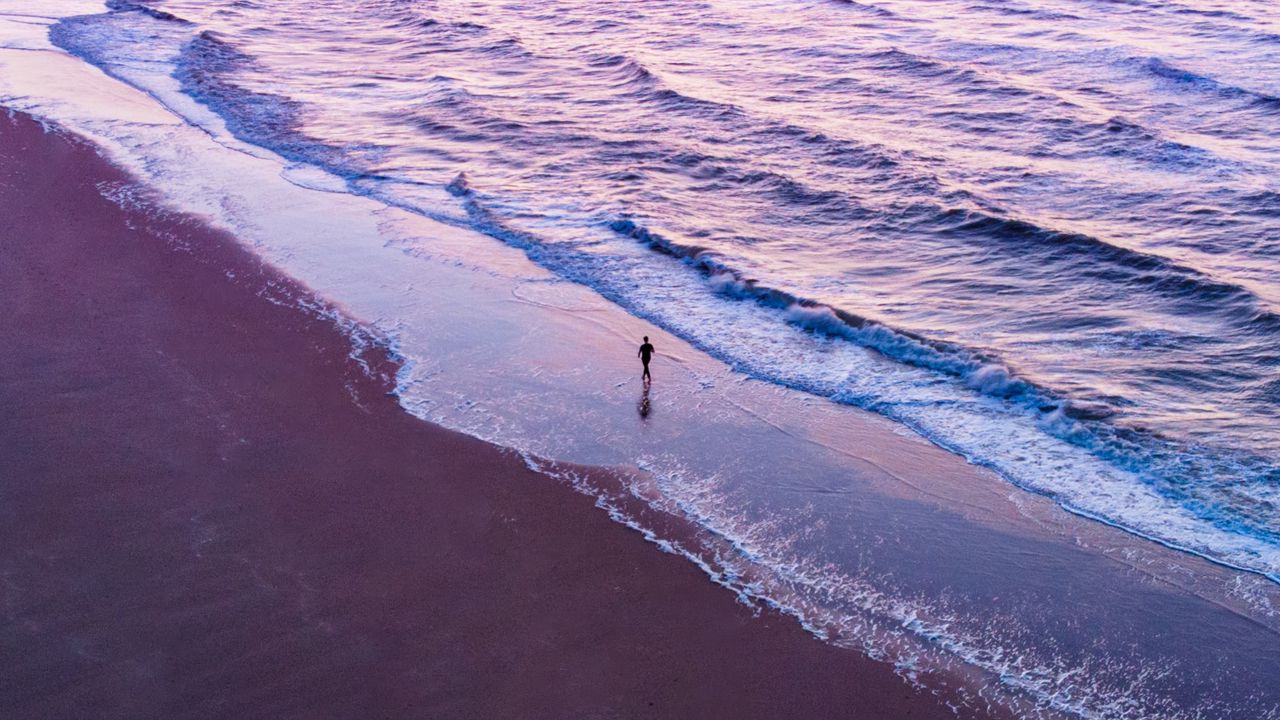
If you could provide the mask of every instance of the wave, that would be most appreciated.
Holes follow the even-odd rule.
[[[690,116],[718,118],[744,115],[742,108],[734,104],[704,99],[683,93],[657,83],[651,88],[647,88],[641,91],[641,101],[654,103],[666,109]]]
[[[1202,17],[1217,18],[1224,18],[1238,21],[1250,24],[1258,24],[1258,19],[1236,12],[1219,8],[1209,9],[1197,8],[1179,4],[1169,4],[1166,6],[1170,12],[1182,15],[1193,15]]]
[[[1099,417],[1095,409],[1076,406],[1017,376],[997,359],[985,353],[891,327],[848,311],[763,285],[724,263],[708,248],[674,242],[624,217],[608,223],[610,231],[641,242],[654,251],[677,259],[702,273],[712,288],[721,296],[739,300],[748,299],[761,305],[783,311],[787,322],[812,332],[845,339],[874,350],[893,360],[960,379],[971,389],[995,398],[1020,401],[1028,407],[1047,412],[1058,411],[1081,419]],[[480,202],[465,173],[459,173],[446,187],[447,192],[462,200],[477,228],[523,249],[543,263],[554,260],[549,255],[563,254],[566,250],[549,246],[533,236],[509,228]],[[572,272],[572,263],[554,263],[557,272],[602,291],[608,291],[586,275]]]
[[[604,223],[611,232],[636,240],[701,272],[706,286],[723,298],[750,302],[778,311],[777,319],[813,334],[848,342],[909,367],[926,371],[959,387],[1031,417],[1044,436],[1061,439],[1117,467],[1141,473],[1143,481],[1219,526],[1234,524],[1256,534],[1266,531],[1266,520],[1244,518],[1199,495],[1204,489],[1167,480],[1171,477],[1226,475],[1212,458],[1196,457],[1154,434],[1110,423],[1115,410],[1079,401],[1016,372],[995,353],[929,338],[756,281],[717,258],[711,248],[676,243],[624,216]],[[1062,232],[980,210],[942,207],[931,201],[910,205],[916,227],[932,234],[1003,247],[1005,258],[1071,264],[1067,276],[1100,280],[1120,292],[1135,286],[1188,304],[1188,311],[1210,306],[1236,323],[1245,318],[1263,327],[1276,321],[1247,290],[1216,280],[1167,259],[1112,245],[1098,238]],[[235,80],[254,67],[254,60],[217,33],[203,32],[190,39],[180,50],[175,74],[185,91],[221,115],[235,136],[278,152],[287,159],[318,164],[343,176],[358,177],[344,154],[305,134],[299,103]],[[620,145],[631,160],[645,154],[672,164],[712,172],[725,182],[761,191],[804,214],[849,218],[866,211],[840,193],[829,193],[770,169],[741,169],[700,152],[674,153],[671,148],[626,141]],[[511,228],[500,213],[487,209],[462,173],[445,188],[466,207],[470,226],[525,250],[531,258],[564,278],[593,287],[604,296],[636,312],[635,303],[599,275],[600,255],[590,258],[569,243],[555,243]],[[898,409],[913,402],[927,405],[916,388],[912,397],[854,396],[806,386],[805,367],[773,370],[765,379],[867,407],[908,423],[941,444],[1000,471],[1001,459],[977,445],[949,439],[947,421],[907,417]],[[882,149],[847,142],[788,123],[753,120],[731,127],[752,137],[814,147],[831,156],[852,155],[911,185],[925,182]],[[733,106],[692,98],[669,89],[651,70],[622,54],[609,54],[588,62],[613,82],[651,102],[675,104],[686,113],[708,113],[721,120]],[[528,133],[521,125],[468,117],[468,123],[488,124],[505,139]],[[466,132],[424,114],[411,121],[443,133]],[[472,98],[462,88],[441,96],[444,102],[455,101],[470,115]],[[915,56],[896,53],[881,60],[913,64]],[[1034,479],[1021,478],[1020,485],[1053,495]],[[704,341],[688,330],[679,333],[696,345]],[[733,364],[730,351],[717,354]],[[671,321],[650,317],[671,329]]]
[[[1184,479],[1226,475],[1252,478],[1250,485],[1280,482],[1280,469],[1247,451],[1230,453],[1186,446],[1147,428],[1126,427],[1111,422],[1119,411],[1114,407],[1079,401],[1021,376],[993,353],[935,339],[872,320],[849,311],[765,285],[727,265],[708,248],[675,242],[627,218],[610,222],[610,229],[700,271],[717,294],[733,300],[744,300],[778,310],[787,323],[819,335],[848,341],[876,352],[890,360],[956,379],[973,392],[1010,404],[1034,415],[1041,431],[1086,450],[1115,467],[1132,472],[1166,498],[1193,509],[1206,522],[1271,543],[1280,543],[1280,523],[1265,504],[1223,501],[1227,495]],[[880,413],[888,408],[864,398],[843,399]],[[1045,490],[1015,477],[1015,484],[1044,493]],[[999,462],[978,460],[1002,472]],[[1109,520],[1118,527],[1131,528],[1122,520]],[[946,440],[925,432],[947,447]]]
[[[437,29],[454,30],[472,33],[489,30],[486,26],[480,24],[468,22],[444,22],[431,17],[411,16],[396,18],[388,25],[391,29],[402,30],[418,30]]]
[[[817,148],[819,152],[817,157],[825,165],[836,168],[848,169],[854,167],[880,171],[899,171],[904,165],[904,161],[917,160],[914,154],[908,151],[894,151],[880,144],[860,142],[833,136],[828,133],[788,122],[764,124],[757,133],[772,142],[798,142],[804,146]],[[937,188],[936,178],[929,177],[927,185],[932,188]],[[912,178],[917,181],[926,178]]]
[[[1139,287],[1200,311],[1208,307],[1234,321],[1273,335],[1280,327],[1280,319],[1246,289],[1218,281],[1168,259],[1113,245],[1094,237],[1058,231],[972,209],[947,209],[928,203],[916,207],[916,224],[936,234],[1005,244],[1012,253],[1023,254],[1029,242],[1050,252],[1037,258],[1038,262],[1073,263],[1079,276],[1103,280],[1114,286]],[[342,175],[361,174],[348,166],[342,153],[301,131],[301,104],[288,98],[247,88],[230,78],[254,65],[254,61],[217,33],[203,31],[181,48],[175,73],[185,91],[221,115],[238,138],[273,149],[291,160],[318,163]],[[875,214],[840,192],[815,188],[773,170],[739,170],[702,153],[672,154],[655,149],[648,158],[695,171],[697,176],[762,192],[805,215],[809,222],[820,217],[832,222],[867,219]],[[1018,384],[1005,382],[1000,372],[979,369],[988,363],[973,357],[955,367],[955,354],[943,344],[931,344],[931,354],[902,344],[898,337],[923,342],[899,332],[884,336],[878,330],[860,338],[869,347],[882,347],[888,355],[915,365],[944,371],[1006,394]],[[467,116],[467,128],[445,123],[426,113],[408,119],[416,128],[462,141],[481,139],[480,132],[499,140],[529,131],[523,124],[488,116],[463,87],[450,84],[432,99],[432,104],[459,108]],[[864,147],[787,123],[763,123],[754,130],[772,141],[786,140],[819,147],[846,168],[852,162],[902,174],[901,162],[880,149]],[[590,65],[615,71],[615,76],[662,100],[673,98],[722,112],[726,106],[672,92],[645,66],[624,54],[592,57]],[[616,226],[615,231],[652,240],[651,244],[688,260],[703,254],[702,249],[681,250],[645,230]],[[832,333],[864,332],[865,319],[833,307],[829,310],[842,325],[827,325]],[[825,323],[802,298],[787,297],[784,304],[796,307],[796,321],[816,329]],[[736,292],[760,297],[773,296],[725,268],[719,268],[721,286],[734,277]],[[895,50],[877,54],[915,66],[933,65],[917,56]],[[916,192],[937,190],[936,185],[914,188]],[[636,151],[628,150],[629,160],[636,161]],[[1132,133],[1142,131],[1120,124]]]
[[[1112,411],[1094,404],[1075,402],[1021,377],[992,354],[927,337],[864,317],[855,313],[761,284],[721,261],[710,248],[675,242],[629,219],[621,218],[607,224],[611,231],[640,242],[652,250],[675,259],[700,272],[717,295],[734,300],[746,300],[781,311],[786,322],[807,331],[829,337],[843,339],[872,350],[893,361],[960,380],[964,386],[985,396],[1009,402],[1045,416],[1046,422],[1064,425],[1077,421],[1100,420],[1110,416]],[[575,248],[548,245],[535,236],[510,228],[481,202],[464,173],[459,173],[445,189],[463,202],[474,228],[524,250],[537,262],[552,269],[563,278],[590,286],[618,302],[622,300],[570,258]]]
[[[906,330],[896,329],[845,310],[764,285],[722,262],[707,248],[674,242],[628,219],[617,219],[608,226],[615,232],[641,242],[657,252],[676,258],[703,272],[711,286],[721,295],[737,299],[746,299],[783,311],[789,323],[827,336],[843,338],[874,350],[896,361],[959,378],[969,387],[985,394],[1004,399],[1020,398],[1037,408],[1057,408],[1065,405],[1049,393],[1016,376],[1003,364],[986,354],[949,343],[929,339]]]
[[[1280,192],[1266,189],[1251,192],[1242,196],[1242,200],[1246,203],[1245,208],[1248,212],[1268,218],[1280,218]]]
[[[1194,170],[1204,167],[1218,167],[1228,171],[1235,168],[1232,163],[1203,148],[1168,139],[1159,131],[1116,114],[1100,122],[1081,122],[1073,119],[1063,123],[1058,123],[1049,131],[1055,144],[1069,145],[1078,149],[1077,156],[1084,158],[1095,158],[1101,154],[1122,157],[1144,164],[1184,170]],[[1054,154],[1064,154],[1060,147],[1055,147]]]
[[[637,60],[626,55],[612,54],[610,55],[598,55],[587,58],[587,65],[592,68],[606,68],[612,70],[611,74],[620,84],[627,85],[638,84],[650,87],[658,82],[657,77],[650,70]]]
[[[890,10],[879,5],[869,3],[859,2],[856,0],[832,0],[833,3],[842,6],[852,8],[865,13],[884,18],[890,18],[897,17],[897,14]]]
[[[1233,494],[1185,479],[1230,476],[1251,478],[1248,487],[1280,481],[1280,470],[1249,452],[1227,452],[1187,446],[1146,428],[1127,427],[1112,422],[1119,410],[1092,402],[1082,402],[1020,376],[999,358],[989,352],[932,339],[763,284],[726,265],[708,248],[675,242],[626,218],[610,222],[610,229],[700,271],[712,289],[725,298],[752,302],[779,311],[785,322],[809,332],[854,343],[894,361],[955,379],[972,391],[1032,414],[1040,431],[1085,450],[1115,468],[1131,473],[1162,496],[1188,509],[1209,524],[1268,543],[1280,543],[1280,524],[1264,504],[1231,501]],[[998,460],[973,455],[922,425],[915,428],[940,444],[992,468],[1023,488],[1057,498],[1057,493],[1032,480],[1009,475]],[[831,398],[898,418],[893,404],[862,396],[838,395]],[[1154,533],[1103,513],[1095,517],[1148,537]],[[1247,570],[1248,563],[1235,562],[1231,566]],[[798,388],[813,392],[813,388],[800,384]]]
[[[1280,318],[1262,305],[1260,299],[1246,288],[1216,280],[1167,258],[1111,244],[1096,237],[1059,231],[973,209],[946,208],[930,202],[917,203],[907,221],[932,233],[985,243],[995,239],[1008,248],[1008,257],[1022,256],[1029,242],[1050,252],[1036,262],[1068,264],[1079,279],[1103,280],[1118,288],[1136,288],[1158,295],[1183,307],[1189,313],[1208,309],[1235,324],[1246,323],[1250,329],[1274,333],[1280,330]],[[629,164],[657,162],[699,180],[737,187],[768,196],[773,201],[802,215],[805,223],[841,223],[873,219],[877,213],[852,199],[846,192],[820,188],[772,170],[738,168],[739,162],[694,151],[673,153],[659,148],[640,150],[628,145],[624,158]],[[964,192],[945,192],[934,175],[915,172],[903,163],[910,158],[880,147],[856,143],[787,122],[774,122],[768,117],[752,119],[747,133],[777,151],[779,142],[800,147],[826,164],[843,169],[862,167],[881,173],[867,180],[919,195],[934,196],[941,194],[952,200],[974,200]],[[681,103],[697,102],[719,116],[732,108],[714,102],[684,96],[665,88],[654,72],[627,55],[597,55],[588,60],[591,67],[607,70],[612,81],[654,98],[678,98]],[[1118,144],[1132,148],[1136,140],[1164,142],[1153,132],[1117,117],[1091,130],[1118,138]],[[916,56],[895,51],[888,55],[914,63],[922,61]],[[499,118],[479,125],[504,127]],[[1077,132],[1089,133],[1088,125]]]
[[[1250,106],[1269,112],[1280,112],[1280,97],[1226,83],[1196,72],[1172,65],[1159,57],[1131,57],[1129,61],[1150,75],[1163,80],[1171,81],[1177,85],[1193,90],[1212,94],[1226,98],[1246,100]]]
[[[1168,139],[1157,130],[1116,114],[1100,123],[1082,120],[1073,112],[1065,116],[1011,107],[996,126],[1005,127],[1019,123],[1035,124],[1044,128],[1044,134],[1052,140],[1044,154],[1061,154],[1064,144],[1076,148],[1080,157],[1095,158],[1100,151],[1145,163],[1188,168],[1217,165],[1229,170],[1234,166],[1207,149]],[[1003,102],[1036,101],[1061,111],[1078,111],[1076,103],[1056,94],[1025,88],[981,67],[924,56],[891,46],[858,56],[858,62],[868,63],[872,71],[900,73],[915,79],[942,81],[966,94],[978,92],[991,95]],[[1156,57],[1125,56],[1119,63],[1137,68],[1145,74],[1222,97],[1246,101],[1247,106],[1270,114],[1280,112],[1280,98],[1228,84],[1175,67]],[[990,111],[979,105],[961,110],[944,107],[932,114],[937,118],[973,118],[980,129],[992,125]],[[998,46],[1017,53],[1027,52],[1024,48]],[[850,78],[841,78],[838,82],[851,82]],[[984,46],[988,50],[997,46]]]
[[[1063,145],[1068,144],[1078,149],[1080,157],[1096,157],[1100,151],[1146,163],[1187,167],[1228,164],[1208,150],[1168,139],[1158,131],[1117,115],[1100,122],[1082,120],[1074,113],[1065,116],[1045,113],[1031,113],[1018,108],[1009,108],[996,125],[1001,127],[1019,123],[1034,123],[1043,127],[1045,135],[1052,139],[1053,154],[1061,154]],[[1069,111],[1079,110],[1074,103],[1060,96],[1018,86],[978,68],[922,56],[896,48],[888,48],[863,56],[875,71],[901,72],[918,78],[939,79],[960,86],[965,94],[977,91],[994,95],[1005,101],[1026,100],[1044,101],[1051,108]],[[1213,84],[1221,94],[1233,97],[1246,97],[1258,107],[1280,109],[1279,99],[1220,84],[1203,77],[1202,82]],[[992,125],[992,111],[980,106],[958,110],[945,108],[933,113],[936,118],[977,118],[980,128]],[[1145,58],[1142,64],[1155,63],[1148,71],[1158,66],[1167,77],[1190,83],[1188,74],[1166,65],[1154,58]]]
[[[589,75],[604,76],[612,87],[620,89],[644,103],[652,103],[681,114],[703,117],[715,117],[738,116],[743,114],[742,108],[734,104],[701,98],[681,92],[673,88],[655,72],[633,57],[622,54],[598,54],[586,57],[586,65]]]
[[[1254,546],[1222,544],[1218,538],[1196,542],[1213,529],[1277,542],[1276,504],[1249,498],[1255,483],[1279,483],[1275,468],[1233,457],[1246,470],[1227,473],[1208,449],[1179,446],[1156,435],[1112,423],[1114,409],[1081,403],[1011,367],[996,352],[938,340],[759,282],[716,255],[712,246],[676,242],[631,217],[601,212],[607,229],[697,270],[672,281],[709,288],[737,308],[766,307],[770,334],[783,329],[802,343],[852,356],[855,345],[921,373],[874,362],[865,386],[822,387],[821,368],[794,361],[771,368],[738,364],[725,344],[715,347],[717,328],[692,328],[653,317],[648,318],[756,377],[883,413],[979,464],[994,468],[1020,487],[1052,497],[1070,510],[1189,552],[1210,552],[1211,559],[1274,575],[1280,564],[1273,555],[1245,556]],[[1058,232],[1038,224],[1002,217],[997,210],[972,210],[926,203],[918,207],[918,219],[930,232],[996,247],[1006,256],[1069,261],[1099,273],[1123,287],[1187,276],[1190,285],[1159,285],[1161,294],[1214,304],[1212,292],[1229,308],[1255,306],[1258,300],[1240,287],[1203,288],[1218,281],[1166,258],[1117,247],[1100,238]],[[234,79],[253,61],[215,34],[192,42],[181,58],[199,73],[226,73],[226,77],[184,81],[184,88],[220,113],[236,136],[339,171],[345,161],[322,143],[308,145],[299,106],[271,107],[279,99],[269,94],[230,103],[219,96],[252,91]],[[473,188],[466,174],[458,173],[445,188],[466,207],[468,218],[456,221],[526,250],[530,257],[559,276],[589,286],[640,316],[645,313],[625,296],[629,279],[599,245],[589,255],[578,247],[519,231],[505,221],[509,207]],[[806,212],[850,212],[799,171],[794,176],[721,161],[708,151],[673,156],[671,147],[634,139],[618,143],[633,155],[648,154],[683,166],[718,172],[719,179],[754,188]],[[955,647],[955,630],[946,622],[923,622],[909,603],[884,610],[900,626],[977,665],[1030,684],[1019,656],[991,654],[980,637],[969,648]],[[1164,528],[1170,517],[1163,506],[1131,509],[1121,494],[1089,486],[1103,462],[1140,473],[1140,480],[1204,520],[1188,532]],[[794,125],[782,124],[755,130],[759,136],[793,147],[809,147],[836,160],[866,148]],[[599,68],[629,87],[645,83],[646,67],[612,54]],[[1051,674],[1050,683],[1072,706],[1091,707],[1107,690],[1091,695],[1067,675]],[[853,162],[881,163],[901,177],[913,175],[909,162],[873,146]],[[732,316],[719,301],[700,302],[711,293],[683,296],[707,307],[684,306],[712,326]],[[259,112],[258,104],[286,135],[283,146],[258,119],[231,120],[227,114]],[[1198,481],[1214,477],[1230,477],[1235,499],[1226,504]],[[1054,437],[1089,451],[1062,455],[1058,444],[1038,455]],[[673,263],[646,257],[643,250],[633,253],[667,276]],[[451,132],[459,129],[436,127],[428,112],[413,118],[424,129]],[[492,128],[535,142],[518,124]],[[469,114],[473,98],[460,87],[454,97]],[[410,182],[384,174],[366,173],[358,179]],[[1004,464],[1022,454],[1042,463]],[[1007,439],[984,443],[973,435],[998,435]],[[792,333],[779,320],[812,334]],[[1024,411],[1010,422],[1006,408]],[[428,211],[408,203],[402,207],[429,215]],[[971,392],[933,392],[942,386]],[[828,568],[821,568],[819,580],[830,580]],[[1052,465],[1071,466],[1054,475]]]
[[[1008,245],[1010,252],[1025,253],[1028,245],[1037,246],[1050,253],[1035,256],[1038,263],[1074,261],[1081,279],[1088,277],[1103,280],[1118,291],[1137,288],[1159,295],[1180,304],[1189,305],[1187,312],[1213,312],[1239,327],[1271,334],[1280,334],[1280,316],[1266,306],[1256,294],[1244,287],[1215,279],[1192,267],[1180,264],[1168,258],[1112,244],[1094,236],[1051,229],[1022,220],[1001,217],[981,211],[953,208],[940,211],[927,220],[936,231],[986,240],[994,240]]]
[[[394,3],[388,15],[389,22],[387,27],[394,30],[426,30],[436,32],[447,32],[456,31],[464,33],[476,33],[488,31],[490,28],[482,24],[468,21],[457,22],[439,20],[433,17],[423,15],[419,3]]]
[[[247,88],[231,79],[238,72],[254,66],[254,60],[217,33],[206,30],[199,33],[180,49],[173,75],[180,83],[183,91],[207,106],[223,118],[232,133],[245,141],[272,149],[290,160],[305,162],[322,162],[333,167],[342,167],[347,164],[341,151],[301,131],[302,104],[285,96]]]
[[[168,12],[125,0],[107,0],[106,7],[110,10],[120,12],[136,12],[144,14],[154,19],[169,22],[185,25],[192,25],[189,21]]]
[[[1008,3],[1000,4],[977,4],[968,6],[969,9],[978,9],[1016,17],[1028,17],[1038,19],[1061,21],[1080,20],[1081,16],[1070,13],[1030,7]]]
[[[905,74],[917,79],[942,80],[961,86],[969,93],[980,91],[1006,100],[1041,97],[1056,100],[1039,92],[1011,84],[971,66],[923,56],[894,47],[869,52],[859,56],[860,61],[870,64],[870,69],[879,72],[896,72]]]

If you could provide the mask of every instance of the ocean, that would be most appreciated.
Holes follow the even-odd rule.
[[[739,2],[708,3],[173,2],[111,4],[115,12],[65,22],[53,31],[57,44],[104,67],[163,63],[186,92],[222,116],[235,136],[343,177],[349,190],[478,230],[520,247],[551,272],[580,283],[751,375],[879,412],[1027,488],[1100,518],[1240,567],[1280,578],[1280,314],[1280,171],[1280,11],[1269,3]]]
[[[1048,0],[1043,2],[768,0],[614,2],[194,0],[110,1],[102,12],[61,19],[49,28],[53,44],[158,98],[197,126],[283,157],[291,183],[376,201],[516,247],[554,277],[589,289],[754,380],[871,411],[1078,515],[1253,576],[1280,583],[1280,183],[1280,7],[1267,2]],[[516,446],[523,433],[495,425],[488,438]],[[431,352],[406,340],[396,352],[425,363]],[[415,384],[402,387],[405,405],[413,407]]]

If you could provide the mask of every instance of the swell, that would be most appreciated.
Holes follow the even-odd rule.
[[[1055,147],[1052,151],[1037,151],[1050,156],[1076,156],[1087,160],[1102,155],[1122,157],[1147,165],[1193,172],[1203,167],[1216,166],[1229,171],[1234,165],[1204,148],[1169,139],[1157,129],[1140,124],[1117,114],[1100,122],[1083,121],[1073,118],[1045,118],[1050,126],[1046,133]],[[1063,147],[1076,149],[1074,153],[1063,153]]]
[[[904,74],[914,79],[942,80],[960,87],[967,93],[981,92],[1006,101],[1026,98],[1057,99],[1039,92],[1021,87],[985,73],[978,68],[922,56],[896,47],[891,47],[857,55],[856,59],[868,65],[868,69],[878,72],[891,72]]]
[[[641,63],[633,58],[620,54],[591,56],[587,60],[588,68],[603,70],[610,79],[623,86],[632,85],[647,86],[651,87],[657,83],[657,78],[650,70]]]
[[[438,31],[474,34],[486,31],[490,28],[480,24],[469,22],[453,22],[441,21],[431,17],[422,16],[411,12],[402,12],[393,16],[388,24],[389,29],[414,31],[427,30],[434,32]]]
[[[472,34],[487,32],[491,29],[479,23],[443,21],[423,13],[424,6],[434,9],[434,3],[423,3],[412,0],[390,0],[385,7],[378,7],[382,3],[373,3],[374,7],[389,20],[387,25],[390,29],[411,31],[426,30],[433,32],[456,32]]]
[[[301,103],[282,95],[254,90],[234,81],[236,73],[256,68],[255,61],[215,31],[205,30],[196,34],[178,48],[173,77],[178,81],[183,92],[210,108],[220,117],[233,135],[247,142],[268,148],[295,162],[317,162],[340,169],[346,165],[343,153],[301,130]],[[82,39],[81,26],[99,23],[113,15],[134,13],[178,27],[194,27],[186,19],[133,2],[113,0],[110,15],[92,15],[64,18],[50,27],[49,36],[53,44],[126,83],[134,84],[129,78],[121,76],[109,58],[103,56],[102,49]]]
[[[1245,100],[1250,106],[1269,113],[1280,113],[1280,97],[1222,82],[1211,77],[1172,65],[1158,57],[1130,57],[1127,62],[1153,77],[1172,82],[1177,86],[1201,93],[1210,94],[1225,98]]]
[[[1280,41],[1280,34],[1268,32],[1266,20],[1244,14],[1240,12],[1220,8],[1204,9],[1177,3],[1161,3],[1147,6],[1177,16],[1188,16],[1205,19],[1200,22],[1213,22],[1216,30],[1222,30],[1252,37],[1254,41],[1270,45]]]
[[[1063,146],[1075,147],[1080,157],[1091,158],[1104,151],[1108,154],[1126,157],[1143,163],[1193,168],[1202,165],[1229,164],[1207,149],[1168,139],[1158,130],[1119,116],[1113,116],[1101,122],[1078,117],[1079,105],[1056,94],[1039,89],[1029,89],[983,68],[920,55],[895,47],[858,56],[872,71],[897,73],[914,80],[941,81],[961,95],[986,94],[1003,105],[1020,102],[1036,103],[1024,109],[1011,106],[1007,119],[1022,117],[1019,121],[1040,125],[1053,150],[1046,154],[1059,155]],[[1201,90],[1209,89],[1221,97],[1247,100],[1249,105],[1267,113],[1280,112],[1280,99],[1229,85],[1173,67],[1154,57],[1141,58],[1127,57],[1120,63]],[[945,106],[931,114],[940,118],[973,116],[980,127],[990,123],[984,105],[956,111]]]
[[[593,55],[586,59],[587,71],[604,79],[609,86],[635,98],[642,103],[654,103],[668,110],[702,117],[736,115],[743,112],[737,105],[700,98],[677,91],[664,82],[655,72],[633,57],[621,54]]]
[[[908,150],[893,151],[881,145],[843,138],[781,118],[749,112],[734,104],[695,96],[671,88],[656,73],[634,58],[622,53],[588,57],[587,68],[615,88],[644,104],[652,104],[685,117],[723,124],[767,153],[800,152],[825,166],[842,170],[859,169],[879,173],[866,179],[879,183],[938,190],[936,177],[918,172],[908,177],[903,162],[921,160]],[[720,179],[739,186],[753,186],[776,192],[783,201],[798,199],[800,204],[833,216],[842,210],[849,210],[854,217],[863,213],[846,195],[834,191],[811,188],[802,182],[776,171],[737,168],[736,159],[719,157],[696,151],[672,152],[655,151],[642,156],[638,154],[632,160],[660,161],[679,171],[696,168],[699,179]],[[837,207],[823,209],[824,200]],[[606,149],[610,143],[600,142]]]
[[[302,103],[283,95],[255,90],[238,83],[234,79],[238,73],[255,67],[255,61],[216,32],[207,30],[199,33],[181,48],[173,75],[180,83],[182,91],[207,106],[222,118],[233,135],[247,142],[272,149],[288,159],[297,162],[319,163],[343,174],[354,172],[342,151],[302,131]]]
[[[1270,336],[1280,335],[1280,316],[1268,309],[1248,289],[1215,280],[1165,258],[1114,245],[1092,236],[1058,231],[972,209],[945,209],[929,204],[918,221],[933,232],[981,242],[999,241],[1010,255],[1021,254],[1030,243],[1052,253],[1042,260],[1073,262],[1078,272],[1115,284],[1137,288],[1189,306],[1189,313],[1211,308],[1240,328]],[[708,273],[721,294],[752,298],[787,311],[795,325],[856,341],[898,361],[958,378],[974,389],[1001,398],[1024,396],[1030,406],[1066,407],[1068,414],[1079,412],[1055,394],[1012,375],[1000,361],[984,353],[888,328],[841,308],[829,307],[760,284],[713,260],[705,248],[684,248],[624,220],[613,223],[616,232],[646,241],[653,248],[685,260]],[[241,139],[275,150],[291,160],[318,163],[347,177],[354,173],[337,150],[300,132],[299,104],[287,98],[246,89],[229,78],[254,62],[224,39],[205,30],[181,49],[176,75],[188,92],[226,119],[229,129]],[[741,172],[704,162],[709,158],[665,158],[676,165],[692,163],[730,183],[765,190],[778,201],[833,220],[865,219],[872,213],[837,192],[811,188],[784,175],[768,171]],[[826,152],[874,169],[901,172],[900,163],[875,148],[856,147],[794,125],[765,125],[758,132],[828,147]],[[638,90],[721,113],[733,108],[671,92],[645,66],[624,55],[595,57],[593,64]],[[526,131],[522,125],[491,118],[480,129],[502,135]]]
[[[588,63],[589,68],[604,68],[610,71],[617,86],[640,102],[656,104],[664,109],[695,117],[713,117],[738,116],[744,113],[737,105],[692,96],[673,89],[654,72],[635,59],[624,55],[608,55],[589,58]]]
[[[1091,235],[1053,230],[1024,220],[1007,218],[972,209],[930,209],[923,223],[934,231],[981,241],[993,240],[1002,244],[1010,254],[1025,253],[1028,246],[1037,247],[1047,253],[1035,256],[1037,263],[1070,262],[1076,266],[1081,279],[1087,277],[1104,281],[1121,291],[1136,289],[1163,297],[1177,305],[1184,306],[1187,314],[1213,312],[1239,329],[1271,336],[1280,334],[1280,315],[1266,306],[1256,294],[1244,287],[1215,279],[1192,267],[1180,264],[1168,258],[1112,244]]]
[[[896,14],[890,10],[879,5],[869,3],[859,2],[855,0],[831,0],[832,4],[852,9],[868,14],[883,18],[897,18]]]
[[[107,0],[106,6],[109,10],[123,12],[136,11],[157,20],[171,22],[184,25],[190,25],[190,22],[173,14],[144,5],[126,0]]]
[[[999,14],[1021,18],[1029,18],[1058,21],[1079,20],[1081,16],[1069,13],[1029,7],[1012,3],[1002,4],[979,4],[969,5],[966,9],[979,9]]]
[[[1186,307],[1187,313],[1212,310],[1237,327],[1269,337],[1280,335],[1280,316],[1268,309],[1247,289],[1217,280],[1165,258],[1113,245],[1093,236],[1058,231],[973,209],[943,208],[929,202],[916,205],[908,220],[926,231],[972,243],[999,243],[1008,257],[1019,257],[1030,245],[1046,251],[1036,261],[1060,263],[1079,276],[1102,280],[1112,287],[1137,288]],[[905,363],[957,377],[989,394],[1005,397],[1027,394],[1036,404],[1059,404],[1061,398],[1012,377],[999,361],[982,353],[880,326],[844,309],[820,307],[808,300],[765,287],[714,261],[704,248],[683,248],[625,220],[616,222],[613,229],[687,261],[715,276],[716,287],[724,294],[750,297],[790,311],[797,323],[854,340]],[[184,90],[223,117],[230,131],[241,139],[274,150],[290,160],[315,163],[348,177],[361,175],[339,151],[301,131],[301,104],[286,97],[252,90],[234,81],[237,73],[253,68],[254,61],[216,33],[204,30],[181,48],[175,73]],[[830,222],[867,219],[874,213],[839,192],[818,188],[769,170],[737,170],[698,153],[690,157],[666,155],[662,159],[673,166],[697,167],[699,174],[767,194],[776,202]],[[841,158],[842,168],[854,164],[901,177],[904,167],[880,148],[856,146],[792,124],[752,123],[756,135],[818,147],[820,154]],[[590,64],[637,92],[645,92],[724,112],[726,106],[673,93],[647,67],[624,54],[593,57]],[[522,124],[482,117],[478,129],[498,142],[528,131]],[[482,114],[463,88],[450,86],[447,99],[469,115]],[[911,54],[893,50],[879,55],[914,67],[938,65]],[[440,128],[429,116],[410,119],[420,130],[454,132],[458,128]],[[123,3],[120,12],[145,12],[141,5]],[[398,18],[401,23],[418,16],[409,13]],[[940,189],[915,187],[916,192]]]

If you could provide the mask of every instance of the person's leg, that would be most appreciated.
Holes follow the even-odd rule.
[[[648,362],[643,362],[643,372],[642,377],[646,379],[651,379],[650,371]]]

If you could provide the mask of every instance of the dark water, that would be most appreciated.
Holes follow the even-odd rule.
[[[883,413],[1011,479],[1087,514],[1238,567],[1280,577],[1280,348],[1280,283],[1274,271],[1280,245],[1280,7],[1264,2],[717,2],[393,2],[171,0],[138,5],[115,1],[110,14],[62,22],[52,34],[58,44],[122,76],[141,67],[162,68],[226,121],[226,130],[296,161],[319,165],[346,177],[349,189],[480,230],[526,249],[533,259],[667,328],[748,373]]]

